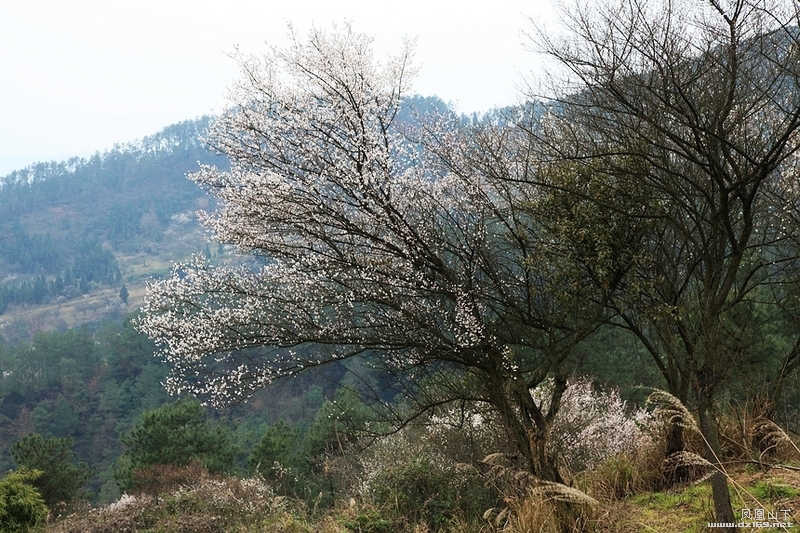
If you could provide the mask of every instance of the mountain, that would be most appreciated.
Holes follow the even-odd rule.
[[[74,158],[61,162],[39,163],[7,175],[0,183],[0,334],[7,341],[14,342],[27,339],[36,331],[68,328],[83,323],[118,317],[135,310],[143,297],[145,280],[169,271],[172,262],[183,259],[196,252],[213,253],[206,241],[206,234],[196,221],[195,211],[213,206],[211,199],[185,174],[198,169],[198,163],[225,166],[227,161],[205,149],[202,140],[211,118],[204,117],[168,126],[156,134],[87,158]],[[119,296],[124,285],[127,296],[124,300]]]

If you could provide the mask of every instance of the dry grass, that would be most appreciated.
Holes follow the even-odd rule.
[[[98,509],[83,509],[51,525],[48,529],[48,533],[135,533],[145,531],[159,531],[165,533],[212,533],[235,530],[268,531],[304,531],[294,526],[298,523],[297,514],[284,505],[284,500],[273,495],[271,489],[258,480],[240,480],[232,478],[213,478],[209,477],[170,492],[155,496],[148,494],[126,495],[111,505]]]
[[[640,493],[658,489],[662,484],[663,453],[655,444],[631,454],[624,454],[607,460],[591,471],[585,473],[576,480],[577,485],[590,495],[602,501],[619,501]]]
[[[555,483],[542,483],[530,490],[525,497],[510,501],[508,518],[503,531],[517,533],[539,532],[544,533],[564,533],[564,530],[579,533],[587,533],[595,530],[596,517],[600,504],[588,495],[574,488]],[[499,522],[495,518],[495,526]]]
[[[577,488],[557,483],[543,481],[532,477],[529,472],[519,469],[505,454],[495,453],[485,457],[482,462],[490,468],[485,474],[487,482],[495,486],[505,495],[506,507],[501,509],[488,509],[482,518],[491,529],[508,533],[518,533],[539,532],[543,533],[588,532],[594,531],[597,511],[600,505],[596,499]]]

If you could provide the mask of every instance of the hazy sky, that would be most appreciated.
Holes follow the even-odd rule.
[[[244,53],[260,53],[266,49],[265,42],[283,46],[287,41],[287,22],[302,33],[312,25],[325,29],[348,19],[356,30],[375,36],[376,57],[384,57],[400,48],[404,37],[417,39],[415,63],[422,67],[413,91],[425,95],[438,95],[464,112],[480,111],[517,101],[525,74],[537,68],[538,57],[525,49],[523,32],[533,30],[531,20],[552,18],[549,0],[498,0],[474,3],[410,0],[399,2],[376,2],[341,0],[228,0],[224,2],[204,0],[0,0],[0,176],[38,160],[63,159],[73,155],[84,156],[155,132],[169,124],[223,109],[224,91],[239,71],[235,61],[227,57],[237,44]]]

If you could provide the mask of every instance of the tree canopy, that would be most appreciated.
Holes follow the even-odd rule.
[[[617,323],[633,332],[651,354],[672,394],[695,405],[707,447],[706,459],[718,466],[712,479],[718,521],[734,522],[720,460],[721,448],[716,426],[717,395],[745,364],[752,371],[755,357],[777,386],[754,392],[773,404],[781,383],[798,364],[798,343],[775,360],[753,353],[758,331],[767,315],[773,319],[790,310],[798,263],[797,151],[800,146],[800,78],[798,16],[795,5],[761,0],[656,2],[648,0],[624,0],[591,7],[571,6],[564,14],[569,33],[564,39],[541,35],[537,45],[567,70],[572,83],[543,129],[532,132],[552,164],[572,166],[581,179],[562,183],[571,196],[618,214],[625,222],[633,260],[629,274],[609,301]]]
[[[69,503],[78,497],[81,490],[91,477],[91,471],[88,465],[84,462],[77,463],[72,452],[72,438],[45,438],[37,433],[31,433],[14,444],[11,449],[11,453],[18,468],[34,471],[38,471],[42,474],[30,482],[38,490],[46,504],[52,509],[59,503]]]
[[[470,400],[494,408],[525,465],[547,479],[561,480],[543,445],[569,374],[564,364],[576,344],[600,323],[609,287],[597,289],[575,277],[580,272],[559,261],[564,252],[555,226],[534,223],[536,187],[524,179],[530,169],[524,133],[495,124],[465,126],[448,115],[420,116],[417,127],[402,127],[396,120],[412,72],[409,49],[382,65],[373,60],[369,39],[348,29],[335,34],[313,31],[306,43],[296,39],[292,47],[262,58],[242,60],[243,76],[233,91],[231,104],[211,128],[211,144],[231,160],[230,172],[208,166],[191,176],[222,201],[220,211],[203,218],[221,242],[234,244],[255,260],[240,268],[214,267],[198,256],[193,263],[178,265],[170,278],[153,283],[138,327],[163,346],[162,353],[173,365],[168,385],[174,392],[189,391],[218,403],[234,400],[265,384],[312,367],[367,353],[396,379],[393,385],[407,399],[405,412],[386,405],[386,414],[401,421],[448,402]],[[552,373],[557,378],[552,400],[544,411],[527,392]],[[252,348],[269,347],[255,355]]]
[[[143,413],[131,432],[121,437],[121,441],[127,448],[121,459],[117,474],[118,482],[123,490],[136,489],[138,481],[135,473],[150,467],[157,467],[166,465],[185,466],[193,462],[199,462],[211,472],[216,473],[232,470],[238,451],[233,443],[230,435],[224,426],[210,424],[199,401],[184,399]]]

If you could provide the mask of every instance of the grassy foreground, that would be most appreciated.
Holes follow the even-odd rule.
[[[369,502],[347,497],[332,509],[320,511],[292,499],[274,495],[268,484],[256,479],[240,479],[202,474],[189,485],[172,488],[157,495],[124,496],[117,502],[99,509],[82,508],[65,517],[52,519],[46,530],[50,533],[248,533],[263,532],[286,533],[388,533],[393,532],[424,533],[433,531],[423,522],[412,523],[389,506],[378,507]],[[643,492],[619,499],[607,495],[608,484],[595,480],[584,489],[597,500],[597,505],[583,518],[585,531],[625,533],[646,532],[683,533],[706,531],[713,514],[710,486],[704,480],[665,492]],[[743,531],[800,531],[799,527],[787,523],[797,523],[800,509],[800,472],[792,467],[771,469],[765,472],[748,465],[731,473],[733,499],[737,517],[747,521],[747,512],[753,520],[763,514],[763,520],[776,516],[787,528],[744,527]],[[467,523],[455,517],[442,531],[523,533],[529,531],[557,531],[554,519],[559,513],[549,502],[529,498],[522,501],[508,501],[508,511],[486,514],[483,520]]]
[[[635,495],[621,501],[611,502],[601,502],[596,531],[620,533],[649,532],[678,533],[691,533],[712,530],[706,526],[713,521],[713,506],[709,482],[699,482],[675,490],[664,492],[647,492]],[[730,473],[732,501],[737,519],[753,524],[757,515],[763,514],[762,522],[771,516],[777,518],[776,522],[796,524],[800,518],[800,472],[792,469],[776,468],[764,473],[753,468],[745,467]],[[800,527],[793,525],[784,528],[742,527],[741,531],[800,531]]]
[[[491,452],[503,448],[502,435],[489,420],[471,416],[470,423],[449,426],[446,412],[428,424],[413,425],[374,441],[370,447],[345,446],[318,459],[316,477],[301,485],[289,469],[268,470],[267,477],[246,479],[210,474],[199,462],[183,466],[154,466],[139,472],[141,494],[127,495],[102,509],[80,508],[65,516],[51,516],[46,530],[50,533],[303,533],[310,532],[333,533],[690,533],[710,530],[714,518],[711,488],[707,478],[712,466],[699,455],[704,446],[689,412],[675,400],[686,426],[685,451],[667,455],[665,445],[666,421],[675,420],[674,410],[659,405],[654,412],[627,411],[617,396],[600,393],[575,382],[561,409],[578,412],[571,404],[576,396],[606,407],[600,415],[593,413],[576,428],[555,422],[552,441],[574,473],[565,468],[567,485],[536,480],[516,461],[513,453]],[[722,420],[722,434],[727,444],[721,463],[725,466],[733,509],[741,531],[800,531],[796,524],[800,519],[800,449],[796,441],[770,420],[749,414]],[[559,444],[560,433],[580,436]],[[302,498],[286,496],[302,493]]]

